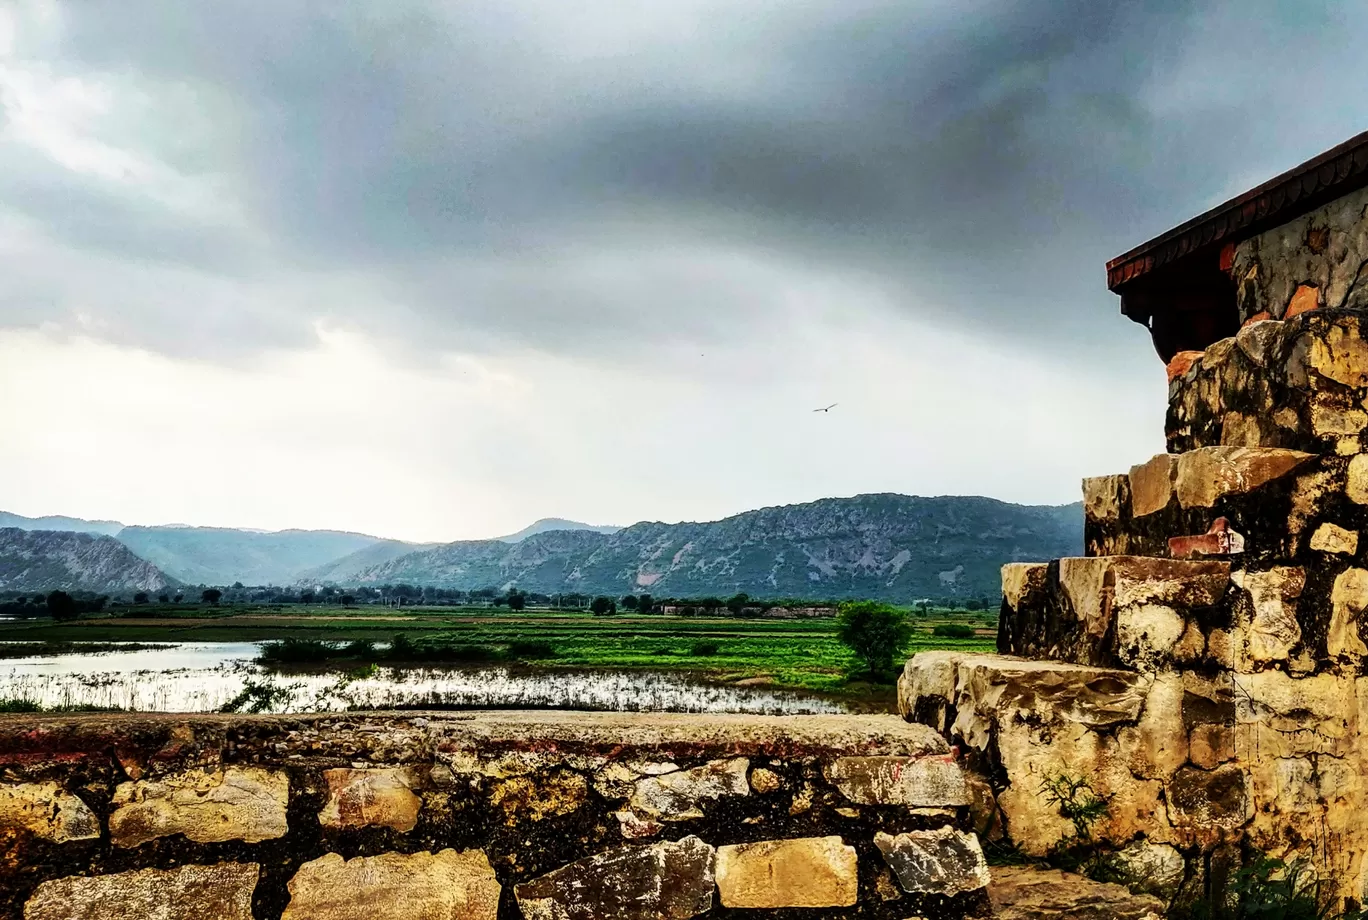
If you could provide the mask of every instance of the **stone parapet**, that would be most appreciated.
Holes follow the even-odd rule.
[[[791,717],[509,712],[505,713],[371,713],[343,716],[0,716],[0,918],[234,917],[417,920],[708,917],[739,907],[757,917],[798,907],[825,916],[960,918],[985,914],[987,866],[969,823],[972,797],[956,754],[937,731],[890,716]]]

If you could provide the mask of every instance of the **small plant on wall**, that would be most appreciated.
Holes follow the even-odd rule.
[[[1096,823],[1110,813],[1109,800],[1097,794],[1085,777],[1060,772],[1043,779],[1039,793],[1047,802],[1057,807],[1060,815],[1069,820],[1072,825],[1072,833],[1056,843],[1049,852],[1049,862],[1062,869],[1093,875],[1103,872],[1105,867],[1093,834]]]

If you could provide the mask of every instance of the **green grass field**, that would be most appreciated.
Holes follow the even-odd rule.
[[[256,641],[291,638],[345,641],[361,639],[385,642],[399,633],[419,643],[502,647],[515,642],[547,642],[556,652],[552,658],[522,659],[533,666],[686,671],[723,682],[747,681],[852,696],[887,696],[888,690],[864,682],[849,651],[836,640],[836,623],[830,619],[789,620],[666,617],[659,615],[621,615],[598,617],[578,611],[413,607],[394,609],[323,607],[211,607],[191,605],[169,609],[158,605],[120,610],[114,615],[63,623],[41,620],[0,623],[0,641]],[[906,653],[935,648],[987,651],[993,647],[990,613],[942,612],[912,619],[918,632]],[[978,629],[974,639],[950,639],[931,636],[932,627],[945,622],[969,623]],[[700,644],[716,644],[715,654],[695,654]]]

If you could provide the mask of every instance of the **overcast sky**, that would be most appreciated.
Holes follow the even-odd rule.
[[[716,518],[755,507],[867,492],[982,494],[1029,504],[1076,501],[1081,477],[1121,470],[1163,449],[1164,375],[1143,329],[1121,317],[1103,272],[1106,259],[1368,127],[1368,6],[1267,0],[1116,4],[1084,0],[453,0],[449,2],[0,2],[0,509],[154,523],[339,528],[428,541],[495,536],[547,515],[599,523]]]

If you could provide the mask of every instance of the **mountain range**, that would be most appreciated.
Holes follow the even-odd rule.
[[[1009,561],[1049,559],[1082,551],[1082,506],[1023,506],[980,497],[920,497],[883,493],[765,508],[706,523],[643,522],[619,529],[548,518],[503,538],[436,544],[415,544],[347,532],[294,530],[271,532],[179,526],[137,527],[67,518],[26,518],[0,513],[0,521],[61,522],[127,549],[123,582],[116,573],[116,554],[88,569],[93,590],[143,590],[154,579],[191,584],[427,585],[469,590],[492,587],[546,593],[569,592],[616,595],[645,591],[661,596],[725,596],[741,591],[756,597],[877,598],[904,602],[921,598],[992,597],[998,593],[999,567]],[[7,589],[14,572],[48,572],[34,564],[34,548],[13,535],[0,540],[0,589]],[[79,572],[81,563],[68,552],[51,573]]]

